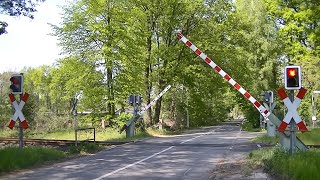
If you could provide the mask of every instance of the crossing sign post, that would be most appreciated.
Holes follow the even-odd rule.
[[[278,131],[282,132],[286,131],[286,127],[290,124],[290,153],[292,156],[295,150],[295,144],[297,140],[296,134],[295,133],[296,129],[296,125],[298,126],[299,130],[299,131],[304,132],[308,131],[307,127],[306,126],[299,115],[297,111],[297,109],[305,95],[307,90],[306,89],[302,87],[301,78],[301,73],[300,66],[296,66],[291,65],[287,66],[286,66],[284,71],[285,89],[289,90],[290,92],[289,97],[286,93],[284,89],[279,89],[278,92],[279,97],[283,100],[284,103],[288,110],[288,111],[283,120],[279,126]],[[299,90],[295,98],[294,96],[294,90]]]
[[[29,96],[29,94],[27,93],[23,94],[23,73],[19,73],[21,74],[12,74],[10,80],[11,84],[10,86],[11,92],[9,95],[10,100],[15,110],[15,112],[11,119],[10,120],[8,127],[11,129],[13,129],[17,119],[19,118],[19,148],[22,149],[23,147],[23,129],[27,129],[28,128],[28,124],[22,112],[22,110]],[[15,96],[17,93],[20,97],[20,102],[16,100]]]

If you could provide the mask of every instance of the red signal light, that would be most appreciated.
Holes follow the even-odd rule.
[[[301,70],[300,66],[299,66],[290,65],[285,67],[284,75],[286,76],[284,77],[285,83],[285,88],[289,90],[296,90],[301,88]]]
[[[22,88],[23,84],[23,75],[21,74],[13,74],[10,79],[11,85],[10,84],[11,93],[14,94],[22,94],[23,86]]]
[[[17,78],[13,77],[11,77],[10,80],[13,84],[19,84],[19,80]]]
[[[297,69],[295,68],[288,68],[287,71],[289,77],[295,77],[297,74]]]

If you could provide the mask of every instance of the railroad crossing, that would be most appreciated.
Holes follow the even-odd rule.
[[[265,119],[269,120],[279,128],[282,123],[274,114],[270,112],[260,103],[247,91],[239,84],[224,71],[211,59],[184,36],[180,33],[177,33],[177,37],[188,47],[211,67],[228,82],[239,92],[247,99],[251,102]],[[300,67],[296,66],[286,66],[285,69],[285,85],[286,89],[292,90],[301,89],[301,78]],[[291,133],[283,132],[279,131],[283,134],[280,135],[282,140],[281,141],[282,146],[286,149],[290,149],[292,153],[294,149],[307,150],[308,148],[301,140],[295,137],[292,139],[294,128],[292,123],[291,128]],[[304,133],[307,129],[303,127],[304,123],[302,121],[303,125],[300,123],[301,128]],[[289,146],[287,142],[290,142],[290,146]],[[300,102],[297,99],[296,102]],[[294,112],[291,110],[290,108],[290,112]],[[291,142],[295,140],[297,142]],[[294,145],[294,148],[291,146]]]

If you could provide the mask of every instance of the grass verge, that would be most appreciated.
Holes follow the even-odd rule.
[[[320,145],[320,128],[314,128],[309,131],[304,133],[298,132],[297,135],[305,144],[310,145]]]
[[[75,140],[75,131],[72,129],[63,130],[51,132],[43,133],[36,133],[32,131],[27,129],[28,130],[24,130],[24,138],[48,139],[59,140]],[[96,130],[96,141],[115,141],[120,140],[118,141],[133,140],[131,139],[126,139],[126,134],[124,131],[121,135],[118,131],[118,129],[107,128],[105,129],[100,129]],[[80,140],[93,139],[94,135],[93,136],[93,131],[92,129],[90,130],[78,131],[78,140]],[[13,137],[17,138],[18,136],[18,131],[17,129],[15,130],[0,130],[0,137]],[[149,136],[148,133],[137,130],[134,139],[139,138],[145,137]]]
[[[312,149],[308,151],[298,151],[292,156],[286,151],[285,151],[278,146],[271,148],[267,148],[253,151],[249,154],[249,158],[248,162],[251,167],[256,166],[264,166],[269,175],[273,176],[276,179],[294,179],[298,180],[307,179],[320,179],[320,173],[319,175],[320,167],[320,150]]]
[[[259,136],[253,139],[253,142],[265,144],[270,145],[276,145],[279,141],[279,136],[274,137],[270,137],[266,135],[262,136]]]
[[[320,145],[320,128],[314,128],[309,131],[304,133],[298,132],[296,134],[304,144],[309,145]],[[280,142],[280,139],[278,135],[276,137],[260,136],[257,137],[253,139],[254,142],[267,144],[272,145],[274,145]]]
[[[151,128],[147,128],[145,131],[137,130],[136,131],[135,136],[131,138],[126,138],[126,135],[125,130],[121,135],[118,130],[119,129],[105,128],[107,129],[102,129],[96,130],[96,141],[130,141],[134,140],[148,137],[152,136],[167,135],[174,135],[179,134],[182,132],[180,131],[174,131],[164,130],[166,129],[160,130]],[[48,139],[61,140],[75,140],[75,131],[72,129],[66,129],[68,130],[50,132],[48,133],[36,133],[29,130],[25,130],[24,134],[24,138]],[[92,129],[90,130],[78,131],[78,140],[94,139],[93,138],[93,131]],[[0,130],[0,137],[18,137],[18,131],[10,130]]]
[[[53,161],[61,159],[66,157],[66,154],[64,152],[54,149],[47,148],[41,147],[26,147],[21,150],[17,147],[11,146],[13,147],[7,147],[0,149],[0,173],[13,171],[14,170],[25,168],[35,165],[42,164],[45,162]]]
[[[16,170],[33,167],[36,166],[46,164],[67,158],[71,158],[76,156],[89,154],[90,153],[94,153],[101,150],[106,147],[101,146],[91,143],[82,143],[78,146],[70,146],[62,151],[57,149],[46,147],[39,147],[29,146],[25,147],[21,150],[16,146],[8,146],[0,149],[0,175]]]

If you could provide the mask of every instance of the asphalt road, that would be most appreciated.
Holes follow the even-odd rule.
[[[120,180],[124,179],[133,180],[150,179],[154,180],[167,179],[177,180],[186,179],[195,180],[208,179],[212,171],[219,163],[229,161],[237,161],[245,156],[250,150],[258,148],[256,144],[248,141],[257,135],[257,133],[251,133],[240,131],[239,126],[225,125],[219,126],[201,129],[196,131],[191,131],[187,134],[179,135],[171,137],[151,138],[120,146],[107,150],[102,151],[94,155],[87,156],[52,165],[16,173],[0,177],[0,179],[29,179],[36,180],[53,179],[84,180],[93,179],[97,180],[104,179],[111,179]]]

